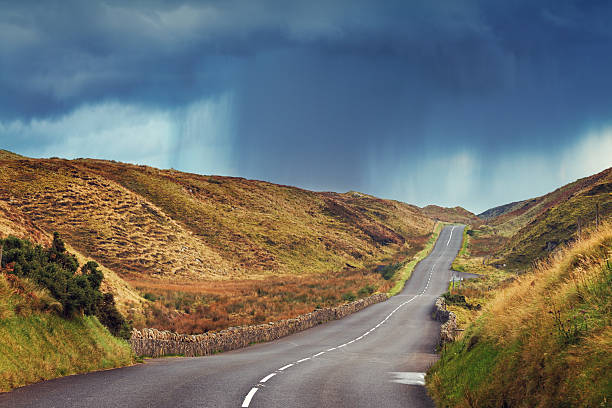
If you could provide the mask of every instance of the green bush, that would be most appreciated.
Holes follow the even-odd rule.
[[[352,292],[347,292],[342,295],[342,300],[347,301],[352,301],[356,300],[356,297],[354,293]]]
[[[372,285],[367,285],[359,289],[358,294],[358,296],[363,297],[370,295],[376,290],[376,287]]]
[[[131,337],[131,326],[119,312],[116,307],[113,294],[105,293],[98,305],[96,316],[98,319],[114,336],[123,338],[127,340]]]
[[[156,301],[157,299],[157,298],[154,294],[150,293],[146,293],[142,296],[147,300],[152,301]]]
[[[386,280],[388,280],[392,278],[398,270],[402,268],[404,264],[400,262],[396,263],[377,267],[376,271],[381,274],[382,277]]]
[[[65,317],[71,317],[77,314],[94,315],[116,335],[122,336],[130,330],[128,324],[117,310],[112,295],[103,295],[99,289],[103,279],[103,273],[98,269],[99,265],[95,262],[90,261],[83,265],[80,272],[78,262],[75,256],[66,252],[65,244],[56,231],[51,247],[45,249],[40,245],[33,245],[30,241],[17,238],[12,236],[0,241],[3,247],[2,267],[7,269],[9,273],[22,277],[28,278],[40,286],[48,289],[50,293],[62,306],[62,312]]]

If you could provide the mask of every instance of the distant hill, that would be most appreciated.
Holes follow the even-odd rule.
[[[424,214],[433,219],[442,221],[447,222],[454,222],[468,224],[478,221],[478,217],[469,211],[459,206],[451,208],[443,207],[435,205],[429,205],[422,208]]]
[[[145,304],[145,321],[131,314],[136,324],[191,331],[286,317],[312,310],[317,305],[334,304],[358,295],[363,296],[378,288],[384,290],[389,283],[375,271],[378,265],[401,261],[420,250],[431,234],[435,223],[428,213],[415,206],[354,192],[345,193],[313,192],[293,187],[240,178],[200,175],[101,160],[30,159],[2,151],[0,155],[0,233],[28,237],[38,242],[48,241],[50,232],[58,231],[73,251],[83,258],[93,259],[101,264],[122,309],[134,315]],[[181,319],[190,322],[178,328],[172,325]],[[294,300],[291,291],[306,291]],[[253,296],[252,302],[238,302],[249,296]],[[285,290],[272,294],[271,287]],[[209,321],[204,327],[197,322]],[[148,303],[139,296],[146,295]]]
[[[480,218],[484,220],[490,220],[510,212],[512,212],[520,208],[525,205],[528,205],[529,200],[525,200],[523,201],[519,201],[491,208],[477,215]]]
[[[561,244],[567,243],[575,239],[579,223],[583,229],[594,227],[596,215],[596,208],[598,204],[600,220],[608,219],[612,213],[612,167],[597,174],[580,179],[543,196],[510,204],[492,209],[484,212],[494,216],[489,218],[487,223],[499,234],[508,238],[501,255],[510,266],[524,268],[537,259],[541,258]]]

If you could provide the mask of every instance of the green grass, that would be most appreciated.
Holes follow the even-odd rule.
[[[0,391],[7,391],[13,388],[40,381],[68,375],[129,365],[134,362],[129,345],[126,341],[113,337],[98,321],[95,317],[83,317],[66,319],[53,314],[37,313],[26,317],[17,316],[0,320]]]
[[[461,256],[469,256],[469,248],[468,250],[469,242],[469,238],[468,231],[472,231],[467,227],[463,229],[463,233],[462,242],[461,248],[458,255]]]
[[[467,352],[470,337],[466,336],[464,339],[453,343],[446,348],[441,358],[427,374],[426,380],[430,387],[435,385],[436,389],[441,391],[437,402],[443,406],[455,406],[472,392],[482,386],[487,380],[487,375],[491,372],[498,361],[501,350],[489,342],[479,342]]]
[[[399,277],[395,284],[388,293],[388,296],[394,296],[401,292],[404,287],[406,282],[411,276],[414,269],[418,263],[430,254],[439,236],[440,232],[446,223],[438,222],[434,228],[434,231],[422,250],[416,254],[412,260],[405,264],[403,268],[399,272]]]
[[[444,348],[440,359],[426,375],[426,384],[437,406],[450,407],[594,407],[608,407],[612,400],[612,319],[612,226],[608,224],[603,226],[599,232],[591,232],[589,237],[564,250],[548,263],[543,264],[501,289],[474,323],[468,327],[462,338]]]
[[[93,316],[79,316],[68,319],[49,310],[53,300],[46,290],[39,288],[27,279],[21,279],[17,285],[0,272],[0,392],[32,383],[62,376],[129,365],[134,362],[129,344],[124,340],[112,336],[106,328]]]

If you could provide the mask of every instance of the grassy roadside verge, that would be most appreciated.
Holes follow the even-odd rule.
[[[48,307],[55,302],[46,291],[25,278],[18,279],[14,275],[0,274],[0,392],[8,391],[14,388],[41,381],[63,376],[130,365],[135,362],[128,342],[114,336],[93,316],[77,315],[69,318],[59,315]]]
[[[447,309],[456,314],[458,328],[465,329],[482,314],[481,307],[485,305],[495,297],[497,289],[510,283],[515,275],[509,273],[503,269],[495,267],[491,261],[499,244],[499,237],[495,237],[489,229],[481,227],[476,229],[470,226],[464,229],[462,246],[451,267],[454,271],[471,273],[479,275],[479,279],[470,279],[462,281],[459,285],[454,288],[449,287],[447,299]],[[458,336],[461,337],[463,332]]]
[[[612,364],[612,250],[612,226],[607,225],[571,247],[554,254],[550,259],[539,264],[529,272],[496,289],[495,294],[475,321],[467,327],[463,337],[448,346],[442,353],[441,358],[426,375],[426,385],[437,406],[470,407],[515,406],[562,407],[605,407],[612,403],[612,375],[608,369]]]
[[[448,223],[438,222],[435,226],[432,235],[427,242],[422,250],[415,255],[413,259],[404,266],[399,272],[399,278],[389,292],[387,293],[389,297],[397,295],[404,287],[406,282],[411,276],[417,264],[431,253],[442,229]]]
[[[0,392],[4,392],[20,386],[64,376],[130,365],[134,362],[130,347],[127,341],[113,337],[99,322],[96,317],[90,316],[67,319],[49,313],[36,313],[28,316],[16,316],[0,320]]]

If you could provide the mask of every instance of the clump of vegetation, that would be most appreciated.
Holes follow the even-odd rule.
[[[358,294],[359,297],[364,297],[368,296],[372,294],[376,291],[376,286],[372,285],[367,285],[359,289]]]
[[[394,277],[395,273],[403,267],[403,263],[401,262],[396,262],[398,263],[387,264],[389,265],[378,266],[377,270],[385,280],[389,280]]]
[[[125,366],[133,363],[133,358],[129,344],[125,340],[112,336],[94,316],[76,316],[69,319],[61,315],[61,304],[54,299],[47,290],[30,280],[13,274],[0,273],[0,392],[8,391],[13,388],[43,380],[96,370]]]
[[[612,311],[612,224],[601,226],[599,231],[585,231],[585,237],[570,248],[564,248],[546,261],[538,264],[529,272],[500,287],[481,315],[467,328],[463,337],[448,347],[426,377],[427,385],[438,406],[469,407],[514,406],[563,407],[587,407],[610,406],[612,391]]]
[[[342,295],[342,300],[349,302],[353,301],[356,299],[356,295],[352,292],[347,292]]]
[[[97,263],[92,261],[87,262],[79,269],[79,265],[75,256],[67,252],[63,241],[57,232],[54,235],[52,244],[49,248],[45,248],[40,245],[34,245],[29,241],[10,236],[0,241],[3,249],[2,266],[14,282],[16,280],[10,276],[28,279],[48,292],[61,306],[56,303],[49,303],[49,308],[53,307],[65,317],[69,318],[79,315],[95,315],[115,335],[127,338],[131,329],[128,323],[117,310],[112,294],[102,294],[99,289],[103,279],[103,275]]]
[[[464,295],[456,293],[452,293],[449,291],[442,295],[448,305],[453,305],[462,307],[470,310],[474,309],[478,311],[481,307],[480,303],[475,305],[470,303],[469,304]]]

